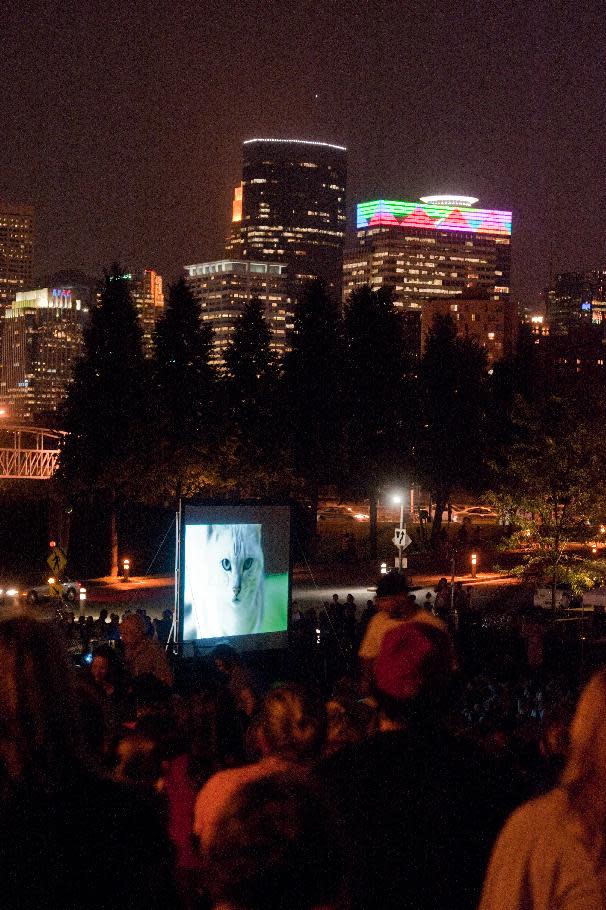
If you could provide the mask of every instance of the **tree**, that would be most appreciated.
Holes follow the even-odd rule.
[[[166,496],[177,499],[184,494],[191,494],[214,484],[216,480],[215,448],[221,436],[221,419],[218,383],[211,361],[213,346],[213,331],[209,324],[202,321],[200,302],[193,295],[183,278],[170,287],[166,310],[156,326],[153,365],[155,407],[152,427],[158,490]]]
[[[393,305],[393,296],[389,289],[374,291],[367,285],[353,292],[346,307],[344,320],[345,356],[343,393],[346,422],[346,443],[344,447],[344,463],[348,484],[354,494],[362,494],[370,500],[371,551],[375,552],[377,501],[378,490],[388,480],[401,479],[409,462],[407,446],[410,440],[406,431],[407,404],[410,400],[411,388],[406,389],[407,355],[403,339],[402,322]]]
[[[224,355],[227,371],[225,381],[226,416],[225,437],[221,458],[224,485],[238,491],[240,495],[250,497],[278,495],[289,495],[296,484],[288,451],[287,438],[279,422],[281,403],[278,367],[271,350],[271,333],[265,317],[264,304],[257,298],[252,298],[246,305],[236,323],[231,342]]]
[[[340,485],[342,481],[342,404],[343,358],[342,325],[338,306],[328,293],[323,282],[315,281],[309,284],[296,306],[291,350],[284,359],[284,389],[285,395],[280,426],[283,435],[289,439],[296,471],[303,479],[313,503],[317,505],[319,487],[324,484]]]
[[[527,551],[518,572],[524,577],[552,587],[552,604],[555,609],[556,584],[567,581],[577,588],[588,585],[597,577],[603,577],[604,567],[602,563],[584,558],[571,548],[569,544],[586,542],[599,536],[598,529],[603,518],[606,499],[605,461],[601,439],[604,416],[602,405],[590,398],[577,396],[575,386],[562,393],[550,393],[531,404],[518,398],[516,419],[517,441],[508,446],[507,459],[501,459],[496,475],[496,488],[491,498],[500,510],[504,521],[515,529],[508,545],[521,546]]]
[[[419,421],[415,459],[418,474],[435,496],[436,507],[431,537],[434,544],[441,527],[442,515],[452,492],[458,486],[477,490],[485,480],[486,470],[484,436],[486,417],[486,354],[473,339],[458,336],[455,323],[450,316],[437,315],[428,336],[424,353],[421,360],[419,379]]]
[[[271,380],[274,365],[270,347],[271,335],[265,316],[264,306],[258,297],[253,297],[245,306],[235,325],[231,343],[225,353],[225,362],[227,370],[228,380],[233,389],[231,397],[233,406],[239,410],[240,416],[245,417],[249,407],[257,403],[260,395],[264,393],[266,384]]]
[[[119,496],[129,490],[141,469],[142,452],[139,440],[145,423],[145,395],[147,368],[142,351],[142,334],[130,293],[128,280],[115,264],[105,278],[99,304],[93,309],[89,324],[84,333],[84,355],[75,368],[74,380],[69,390],[62,416],[62,424],[69,433],[62,448],[58,480],[73,494],[87,494],[96,501],[102,500],[109,506],[111,523],[111,573],[117,574],[116,502]]]

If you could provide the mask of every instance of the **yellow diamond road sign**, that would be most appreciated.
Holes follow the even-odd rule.
[[[48,556],[47,562],[53,573],[57,575],[61,573],[67,562],[67,558],[64,551],[59,547],[55,547]]]
[[[59,597],[63,594],[62,584],[60,583],[49,584],[49,597]]]

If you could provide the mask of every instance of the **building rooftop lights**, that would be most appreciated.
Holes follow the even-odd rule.
[[[452,194],[440,194],[420,197],[420,201],[426,204],[437,205],[470,207],[477,203],[479,199],[475,197]]]
[[[283,143],[307,145],[324,147],[342,151],[347,151],[346,147],[334,144],[324,142],[308,140],[272,138],[253,138],[243,142],[244,145],[255,143]]]

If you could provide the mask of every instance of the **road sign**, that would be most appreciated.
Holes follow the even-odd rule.
[[[63,592],[62,583],[54,583],[49,585],[49,597],[61,597]]]
[[[396,528],[394,532],[393,542],[395,546],[404,549],[408,547],[412,541],[410,537],[407,534],[405,528]]]
[[[61,573],[67,562],[67,558],[64,551],[59,547],[55,547],[48,556],[47,563],[53,572],[57,575]]]

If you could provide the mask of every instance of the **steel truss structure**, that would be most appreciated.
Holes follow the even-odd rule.
[[[23,480],[50,480],[58,466],[61,439],[66,435],[63,431],[37,427],[12,425],[0,423],[0,479]]]

